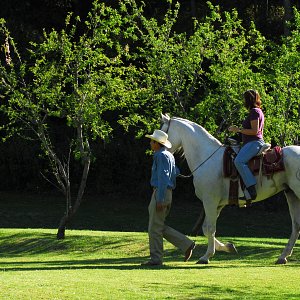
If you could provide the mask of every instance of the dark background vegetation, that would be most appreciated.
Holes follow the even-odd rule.
[[[137,216],[137,207],[146,207],[150,193],[149,181],[152,158],[144,153],[149,145],[147,139],[136,139],[133,132],[125,135],[122,128],[114,132],[111,143],[96,141],[92,146],[96,159],[91,168],[86,191],[86,199],[78,218],[85,221],[77,223],[76,228],[115,229],[116,223],[122,230],[139,230],[140,224],[146,223],[147,214],[146,210],[140,211],[139,220],[128,220],[128,216]],[[64,201],[59,201],[55,189],[41,176],[41,172],[47,172],[46,164],[40,154],[39,144],[34,140],[26,140],[20,137],[15,137],[0,145],[0,191],[2,191],[0,202],[6,210],[6,215],[0,212],[1,222],[4,226],[9,223],[5,221],[11,215],[15,216],[22,215],[22,220],[15,219],[24,226],[43,227],[57,222],[59,217],[54,214],[55,208],[63,210]],[[1,2],[0,17],[6,19],[7,25],[21,52],[25,50],[26,45],[30,41],[40,40],[44,29],[49,32],[53,27],[58,30],[64,27],[66,14],[71,11],[80,16],[84,19],[91,7],[93,1],[67,0],[11,0]],[[275,41],[285,34],[285,20],[287,16],[287,4],[300,7],[299,1],[267,0],[255,0],[234,1],[210,1],[214,5],[219,5],[221,10],[228,10],[237,9],[240,17],[247,28],[252,20],[264,36]],[[201,207],[195,198],[191,179],[179,179],[175,199],[175,214],[185,220],[184,225],[187,233],[194,222]],[[194,0],[185,1],[180,0],[181,7],[177,31],[190,33],[193,18],[202,19],[208,11],[206,1]],[[168,4],[159,0],[145,1],[146,5],[145,11],[147,15],[161,19]],[[268,200],[267,204],[259,205],[254,209],[261,209],[270,214],[277,210],[286,210],[286,206],[281,196]],[[37,207],[46,211],[48,217],[42,217],[33,211],[24,216],[21,211],[26,210],[26,203],[32,203],[40,200]],[[9,200],[8,192],[24,193],[41,196],[28,196],[24,198],[24,204],[18,202],[18,207],[13,204],[17,197]],[[97,208],[104,214],[111,216],[112,224],[101,224],[101,217],[95,216],[90,212]],[[64,137],[68,128],[58,125],[60,134],[55,142],[58,147],[64,148]],[[181,167],[183,173],[188,173],[187,165],[178,158],[178,163]],[[54,200],[54,205],[50,211],[54,216],[55,221],[49,217],[49,204]],[[77,170],[73,168],[72,176],[76,183]],[[244,216],[240,221],[245,224],[247,212],[243,212]],[[116,214],[126,216],[126,220],[116,218]],[[231,210],[232,219],[236,219],[235,210]],[[102,1],[113,5],[118,1]],[[265,214],[263,218],[268,219]],[[232,223],[230,219],[226,222]],[[2,117],[1,122],[5,122]],[[106,216],[105,220],[110,219]]]
[[[146,193],[141,197],[134,194],[114,193],[103,196],[94,194],[85,196],[81,207],[76,216],[68,226],[68,229],[82,229],[108,231],[143,232],[147,231],[148,221],[148,213],[147,208],[149,201],[150,193]],[[290,233],[290,217],[283,198],[279,196],[256,204],[252,207],[247,209],[228,206],[224,208],[218,220],[217,229],[217,236],[233,237],[237,236],[287,238]],[[0,228],[57,228],[58,222],[65,208],[61,195],[53,191],[49,193],[26,193],[22,195],[17,192],[0,192]],[[200,201],[193,196],[183,195],[178,188],[174,193],[172,209],[166,223],[186,234],[190,234],[202,208]],[[201,229],[198,235],[203,235]]]

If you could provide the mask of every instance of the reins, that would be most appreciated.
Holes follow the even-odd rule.
[[[209,160],[222,146],[223,148],[223,144],[221,145],[207,158],[198,166],[192,171],[191,172],[189,175],[185,175],[179,174],[178,177],[183,178],[189,178],[193,175],[196,170],[197,170]]]

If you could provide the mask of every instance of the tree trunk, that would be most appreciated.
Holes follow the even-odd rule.
[[[71,205],[71,199],[68,199],[68,195],[66,194],[67,199],[67,203],[70,203],[70,205],[66,210],[66,215],[62,217],[59,226],[57,234],[57,239],[65,239],[65,230],[67,225],[76,213],[80,206],[85,189],[91,161],[91,153],[89,143],[87,138],[84,143],[83,128],[83,124],[79,123],[77,127],[77,140],[79,145],[79,149],[81,154],[82,161],[84,165],[79,189],[78,191],[76,200],[73,207]],[[68,174],[69,177],[69,171]]]
[[[64,239],[65,237],[65,233],[66,227],[71,220],[77,212],[79,208],[82,201],[83,196],[86,185],[90,165],[91,161],[91,159],[89,156],[85,158],[84,169],[82,175],[80,186],[77,195],[76,202],[75,202],[73,207],[69,207],[69,209],[67,209],[67,213],[62,217],[58,228],[57,235],[57,239]],[[71,203],[70,200],[69,203]],[[67,202],[68,204],[68,199]]]
[[[64,216],[63,216],[60,222],[57,233],[57,239],[64,239],[65,237],[65,231],[67,224],[69,220],[68,216],[66,215]]]
[[[65,237],[65,230],[68,223],[71,217],[72,213],[72,206],[71,197],[70,186],[70,182],[67,189],[67,193],[65,193],[66,201],[66,214],[61,218],[58,229],[57,235],[57,239],[64,239]]]

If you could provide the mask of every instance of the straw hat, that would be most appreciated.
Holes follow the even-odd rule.
[[[171,148],[172,146],[172,145],[168,139],[168,134],[163,131],[159,130],[155,130],[153,134],[151,135],[145,135],[145,137],[149,138],[163,145],[168,148]]]

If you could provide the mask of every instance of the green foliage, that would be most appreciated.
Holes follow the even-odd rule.
[[[236,12],[220,14],[217,8],[212,8],[211,16],[205,20],[205,24],[209,24],[209,30],[205,30],[206,40],[210,41],[209,48],[211,50],[203,54],[209,65],[206,71],[206,86],[202,97],[192,110],[194,117],[197,121],[218,137],[223,139],[227,127],[232,124],[240,124],[246,112],[242,110],[243,102],[242,94],[245,90],[251,88],[255,88],[263,93],[262,77],[260,73],[261,58],[265,47],[265,40],[253,26],[249,32],[243,28]],[[196,32],[202,31],[204,24],[197,24]]]
[[[73,18],[70,14],[66,21],[66,28],[59,32],[54,29],[49,33],[44,32],[44,40],[40,43],[31,43],[30,51],[30,60],[25,62],[19,61],[9,66],[1,65],[2,85],[2,91],[10,101],[1,107],[7,112],[11,120],[18,121],[22,119],[27,125],[37,122],[45,122],[45,117],[63,118],[67,120],[67,125],[75,128],[79,125],[84,126],[84,134],[93,138],[99,137],[103,139],[108,138],[112,128],[102,115],[107,111],[120,110],[125,106],[128,99],[126,81],[127,73],[135,70],[133,66],[124,66],[123,57],[126,53],[125,45],[121,44],[121,32],[126,26],[126,20],[116,10],[95,1],[94,7],[86,21],[82,25],[79,18]],[[84,34],[79,34],[83,29],[79,26],[84,26]],[[7,29],[3,26],[2,33]],[[125,32],[131,30],[128,26]]]
[[[114,128],[103,117],[104,112],[117,110],[120,117],[118,121],[126,130],[132,125],[136,127],[138,136],[158,125],[159,115],[161,111],[194,119],[220,138],[224,137],[226,127],[233,123],[240,124],[246,112],[242,110],[242,93],[249,88],[255,88],[261,93],[267,118],[265,133],[267,140],[274,140],[288,143],[292,142],[292,131],[299,117],[298,90],[298,45],[299,17],[295,9],[295,28],[290,37],[283,38],[282,45],[277,46],[265,40],[253,24],[247,31],[243,26],[236,11],[221,13],[219,7],[209,3],[210,13],[202,22],[195,20],[193,33],[189,36],[184,33],[177,33],[174,28],[178,19],[180,6],[171,2],[162,21],[144,16],[143,6],[138,7],[134,0],[122,1],[117,9],[112,8],[96,1],[84,24],[80,20],[69,15],[66,21],[66,28],[60,32],[53,30],[49,33],[44,32],[44,42],[31,45],[31,62],[22,63],[3,74],[10,77],[12,100],[15,106],[24,108],[22,114],[30,114],[32,119],[38,120],[37,115],[44,117],[45,111],[48,116],[66,118],[68,125],[75,128],[80,122],[85,125],[84,133],[107,140]],[[26,84],[20,90],[20,80],[16,80],[16,71],[23,78],[32,78],[30,85]],[[83,34],[80,26],[84,26]],[[32,99],[28,100],[28,93]]]
[[[95,139],[99,137],[104,140],[109,138],[112,128],[108,121],[103,117],[104,112],[122,109],[128,100],[126,81],[127,73],[134,69],[132,66],[125,66],[122,58],[126,53],[119,40],[122,30],[126,25],[126,20],[115,10],[95,1],[93,9],[90,13],[87,20],[82,25],[79,18],[73,18],[70,14],[66,20],[66,28],[60,31],[53,29],[50,33],[44,32],[44,40],[40,43],[31,43],[28,61],[22,61],[20,57],[8,64],[1,64],[0,71],[2,79],[0,88],[2,93],[8,101],[2,102],[1,109],[8,116],[9,122],[6,127],[7,131],[17,129],[20,131],[33,130],[39,137],[48,130],[52,120],[56,118],[64,120],[66,125],[77,130],[77,135],[71,136],[72,144],[82,148],[79,152],[75,149],[76,157],[84,155],[89,150],[84,150],[90,138]],[[11,52],[18,53],[3,20],[1,26],[3,36],[8,38]],[[53,149],[49,134],[42,142],[46,155],[50,155],[45,142]],[[81,35],[83,25],[85,29]],[[80,137],[78,132],[80,128]]]
[[[44,31],[43,41],[30,44],[28,61],[22,61],[20,56],[14,57],[18,52],[3,21],[0,34],[5,38],[4,50],[7,60],[0,65],[0,91],[5,100],[0,103],[1,110],[9,121],[5,126],[9,136],[17,131],[25,136],[29,134],[35,136],[40,143],[44,154],[49,159],[50,176],[54,177],[55,181],[47,179],[62,191],[66,198],[66,218],[61,220],[58,237],[63,238],[65,225],[68,221],[69,216],[75,214],[81,202],[85,188],[90,166],[93,158],[90,142],[97,139],[105,141],[110,138],[113,127],[117,120],[107,118],[105,114],[109,114],[116,111],[115,116],[123,117],[117,113],[126,106],[129,99],[127,78],[129,73],[134,71],[134,66],[124,64],[127,53],[126,42],[123,35],[124,31],[130,30],[127,16],[123,17],[117,10],[96,1],[85,22],[81,22],[80,18],[69,15],[66,20],[66,27],[60,31],[53,29],[49,32]],[[82,171],[79,182],[75,204],[71,200],[71,187],[70,164],[74,161],[79,161]],[[68,146],[64,149],[59,149],[55,142],[60,134],[58,127],[53,126],[58,122],[63,128],[69,127],[68,136],[64,137]]]
[[[274,45],[269,55],[269,59],[267,62],[267,69],[264,75],[268,82],[268,87],[269,93],[267,117],[270,124],[268,134],[274,141],[282,145],[285,144],[291,144],[300,139],[300,128],[299,124],[300,114],[300,102],[299,98],[300,90],[300,33],[300,13],[295,9],[294,11],[295,17],[294,28],[289,36],[283,38],[282,42],[279,46]]]
[[[28,53],[21,58],[4,20],[1,20],[1,49],[0,82],[1,108],[6,117],[3,128],[8,136],[18,133],[27,137],[29,130],[39,137],[43,136],[42,145],[46,155],[50,155],[56,149],[53,141],[58,133],[53,123],[58,122],[69,129],[69,144],[75,159],[83,162],[86,157],[92,157],[89,144],[92,139],[106,141],[122,127],[137,136],[141,136],[159,126],[160,113],[165,112],[197,121],[222,141],[227,133],[227,127],[232,124],[239,125],[247,112],[243,108],[242,93],[252,87],[261,93],[266,118],[264,139],[281,144],[290,144],[299,138],[299,24],[299,12],[295,9],[291,35],[283,38],[277,45],[264,38],[253,24],[246,28],[235,10],[223,13],[219,7],[208,3],[209,14],[201,20],[194,19],[193,31],[189,33],[177,32],[181,6],[173,1],[165,1],[167,9],[161,12],[162,18],[147,17],[144,4],[138,6],[135,0],[125,0],[114,6],[95,1],[85,21],[69,13],[63,30],[45,30],[41,40],[30,44]]]
[[[273,131],[275,120],[272,116],[272,110],[281,116],[284,109],[285,120],[275,124],[280,131],[294,128],[296,124],[290,123],[291,117],[288,100],[279,110],[278,103],[273,101],[272,90],[269,76],[273,71],[267,66],[278,54],[275,46],[265,39],[252,23],[248,30],[243,27],[236,11],[221,13],[219,7],[210,4],[210,15],[202,22],[195,20],[193,33],[189,36],[184,33],[178,33],[174,30],[178,17],[179,5],[177,4],[166,12],[164,19],[160,22],[153,18],[148,19],[142,15],[142,10],[135,14],[138,19],[136,35],[140,40],[131,57],[137,69],[134,78],[136,90],[135,95],[132,99],[131,106],[134,110],[121,122],[137,126],[139,135],[158,125],[159,116],[161,111],[193,119],[198,122],[222,140],[228,134],[227,127],[232,124],[240,125],[247,111],[243,108],[243,92],[248,89],[257,89],[263,98],[263,107],[267,118],[265,128],[265,140],[281,142],[280,144],[293,142],[286,133],[281,139],[276,138],[278,130]],[[293,112],[294,121],[299,117],[299,112],[294,107]],[[282,78],[278,71],[274,78]],[[290,70],[290,64],[283,63]],[[274,50],[274,57],[269,54]],[[282,91],[285,96],[287,91]],[[143,124],[140,128],[139,121]]]
[[[141,123],[144,125],[138,132],[138,135],[144,134],[145,128],[148,132],[152,126],[157,126],[158,122],[157,116],[163,111],[175,112],[184,109],[184,95],[189,88],[186,78],[191,76],[191,72],[187,72],[190,65],[185,65],[184,60],[184,53],[186,53],[186,38],[185,34],[176,34],[173,29],[175,23],[178,15],[179,5],[177,4],[174,9],[170,8],[167,11],[164,18],[160,24],[156,19],[152,18],[147,19],[143,14],[142,6],[140,9],[133,5],[133,14],[137,17],[134,19],[135,25],[135,32],[134,37],[137,37],[139,42],[134,48],[131,57],[132,61],[137,68],[137,72],[133,76],[135,94],[131,101],[131,109],[128,116],[122,122],[135,125]],[[130,9],[124,6],[124,10]],[[130,1],[132,6],[133,1]]]

